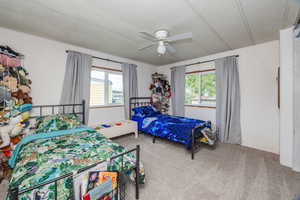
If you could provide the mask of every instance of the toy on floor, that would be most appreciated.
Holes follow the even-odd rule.
[[[103,128],[108,128],[112,126],[109,124],[101,124],[102,129]]]
[[[115,122],[116,127],[117,126],[121,126],[122,124],[122,122]]]
[[[203,129],[202,128],[201,134],[202,132],[202,137],[200,137],[199,141],[203,143],[207,144],[211,146],[214,146],[216,144],[218,136],[217,133],[216,127],[214,126],[211,127],[213,128],[207,128],[207,127]]]

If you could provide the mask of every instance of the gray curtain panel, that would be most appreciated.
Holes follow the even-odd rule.
[[[217,95],[216,100],[216,124],[219,129],[220,138],[221,142],[235,144],[241,144],[241,135],[240,112],[240,89],[239,78],[238,65],[237,60],[235,56],[215,60],[216,74]]]
[[[60,103],[62,104],[66,104],[81,103],[84,99],[86,103],[85,122],[87,125],[89,116],[90,92],[90,77],[92,62],[92,58],[90,55],[84,54],[77,52],[69,51],[67,56],[66,67],[64,82]],[[67,108],[70,109],[72,108]]]
[[[137,65],[133,64],[123,63],[121,67],[122,67],[123,77],[123,84],[124,102],[124,110],[125,118],[128,119],[129,119],[129,99],[132,97],[138,97],[138,93],[137,74]]]
[[[185,100],[185,67],[183,66],[177,66],[179,67],[175,67],[171,68],[171,87],[172,95],[171,99],[172,103],[172,111],[173,115],[180,116],[185,116],[185,110],[184,106]]]

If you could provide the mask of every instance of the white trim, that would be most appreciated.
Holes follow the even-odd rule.
[[[110,104],[106,105],[94,105],[89,107],[89,109],[105,108],[107,108],[120,107],[124,107],[124,104]]]

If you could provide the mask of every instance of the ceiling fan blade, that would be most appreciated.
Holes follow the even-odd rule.
[[[190,39],[192,38],[192,34],[190,31],[189,33],[185,33],[172,36],[166,39],[168,42],[174,42],[179,40]]]
[[[140,33],[142,37],[143,38],[154,42],[157,41],[157,38],[156,38],[152,35],[146,32],[140,32]]]
[[[168,45],[167,43],[166,48],[169,53],[176,53],[176,49],[172,46],[169,44]]]
[[[151,44],[149,45],[148,45],[144,47],[137,49],[140,51],[150,48],[158,44]]]

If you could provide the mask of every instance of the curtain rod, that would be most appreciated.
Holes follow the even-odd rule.
[[[216,60],[218,59],[214,59],[212,60],[202,61],[189,64],[185,65],[182,65],[186,67],[199,64],[202,64],[215,61]],[[239,55],[233,55],[231,56],[238,57],[239,57]]]
[[[92,58],[97,59],[103,60],[116,63],[121,64],[123,64],[123,62],[118,61],[110,59],[104,58],[93,56],[92,57]],[[66,54],[67,53],[71,50],[66,50]]]

